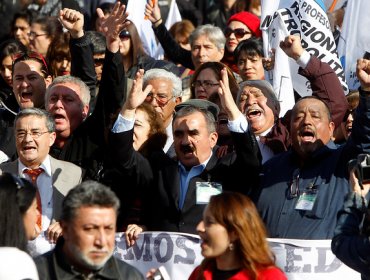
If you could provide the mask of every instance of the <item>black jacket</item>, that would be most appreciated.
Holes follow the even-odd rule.
[[[73,269],[73,268],[67,261],[62,249],[64,241],[64,238],[59,238],[55,249],[35,258],[34,260],[37,268],[40,279],[47,280],[80,279],[85,279],[85,276]],[[133,280],[143,280],[144,278],[142,274],[137,269],[130,265],[112,256],[100,270],[93,272],[94,276],[87,279],[115,279],[124,280],[128,279]]]
[[[110,145],[114,152],[112,156],[115,160],[116,167],[132,177],[135,184],[131,186],[122,183],[122,187],[129,188],[138,188],[143,191],[143,211],[142,222],[150,230],[196,233],[196,226],[201,220],[205,205],[196,204],[196,182],[216,182],[222,184],[223,190],[238,191],[248,195],[251,189],[258,186],[258,177],[260,165],[258,146],[254,137],[251,133],[233,133],[236,152],[219,159],[213,154],[203,172],[190,180],[184,204],[181,210],[178,204],[180,192],[180,176],[178,162],[161,152],[153,155],[148,160],[132,148],[133,130],[121,133],[111,133]]]

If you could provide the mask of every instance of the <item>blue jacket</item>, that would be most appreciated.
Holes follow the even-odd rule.
[[[302,165],[299,164],[298,156],[293,149],[278,155],[264,164],[262,177],[261,188],[255,196],[257,207],[267,227],[269,236],[275,238],[318,239],[331,239],[334,234],[337,213],[342,207],[345,196],[349,191],[347,163],[350,159],[355,158],[358,153],[370,153],[370,117],[370,96],[366,93],[360,91],[360,103],[357,109],[351,137],[345,145],[338,147],[331,141],[326,145],[315,151],[311,158]],[[312,211],[295,209],[299,196],[292,197],[290,193],[291,186],[295,189],[298,186],[300,195],[309,187],[317,190],[317,196]]]

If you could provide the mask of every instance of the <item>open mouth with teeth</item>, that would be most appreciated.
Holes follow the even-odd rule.
[[[54,114],[53,116],[55,121],[62,120],[66,119],[65,118],[64,115],[60,114]]]
[[[21,95],[21,96],[23,100],[27,100],[31,99],[32,95],[32,92],[23,92]]]
[[[301,131],[300,135],[303,141],[306,142],[313,142],[315,138],[315,134],[311,131],[310,130],[307,130],[302,132]]]
[[[246,114],[246,116],[250,119],[254,118],[259,117],[262,115],[262,111],[258,109],[249,109]]]

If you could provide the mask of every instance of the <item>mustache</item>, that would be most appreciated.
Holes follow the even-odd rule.
[[[195,148],[193,146],[189,145],[181,145],[180,147],[180,151],[184,153],[191,153],[195,151]]]

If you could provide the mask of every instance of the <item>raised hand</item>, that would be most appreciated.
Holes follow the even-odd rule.
[[[119,45],[120,41],[119,36],[120,32],[125,28],[126,28],[129,23],[127,20],[128,14],[129,13],[125,12],[126,7],[118,1],[115,5],[111,14],[105,16],[103,12],[99,7],[97,10],[97,14],[99,18],[100,22],[100,29],[106,38],[107,47],[110,51],[116,53],[119,49]]]
[[[129,225],[128,225],[127,229],[125,232],[125,237],[127,246],[132,246],[137,242],[135,241],[139,238],[139,234],[143,232],[143,228],[140,226],[135,224],[131,224]]]
[[[132,87],[124,104],[121,111],[121,115],[125,117],[125,118],[132,119],[134,118],[136,108],[143,103],[145,99],[149,93],[152,89],[151,85],[146,86],[144,90],[142,89],[143,85],[143,81],[144,71],[145,70],[141,69],[136,73],[133,83]]]
[[[363,183],[363,188],[361,188],[359,183],[358,179],[355,174],[355,170],[353,168],[350,172],[349,176],[349,180],[352,191],[353,191],[362,196],[363,197],[365,197],[368,193],[370,189],[370,183]]]
[[[359,59],[357,60],[356,73],[361,85],[361,87],[363,90],[370,91],[370,60],[364,59]]]
[[[304,50],[301,44],[300,37],[298,36],[293,35],[289,35],[284,39],[285,40],[280,42],[280,47],[287,55],[295,60],[296,60],[301,56],[304,51]]]
[[[153,24],[156,23],[160,24],[161,22],[161,15],[160,10],[158,4],[158,0],[148,0],[148,3],[146,4],[145,13],[145,19],[149,19]]]
[[[83,14],[77,11],[72,9],[64,8],[59,13],[59,19],[64,28],[68,30],[70,33],[72,38],[79,38],[83,36],[84,34],[83,28],[84,24],[84,18]]]
[[[226,112],[229,120],[234,120],[238,118],[241,113],[236,105],[230,90],[229,83],[228,74],[226,68],[221,69],[221,75],[222,79],[220,82],[220,86],[218,90],[218,93],[220,97],[221,104]]]

